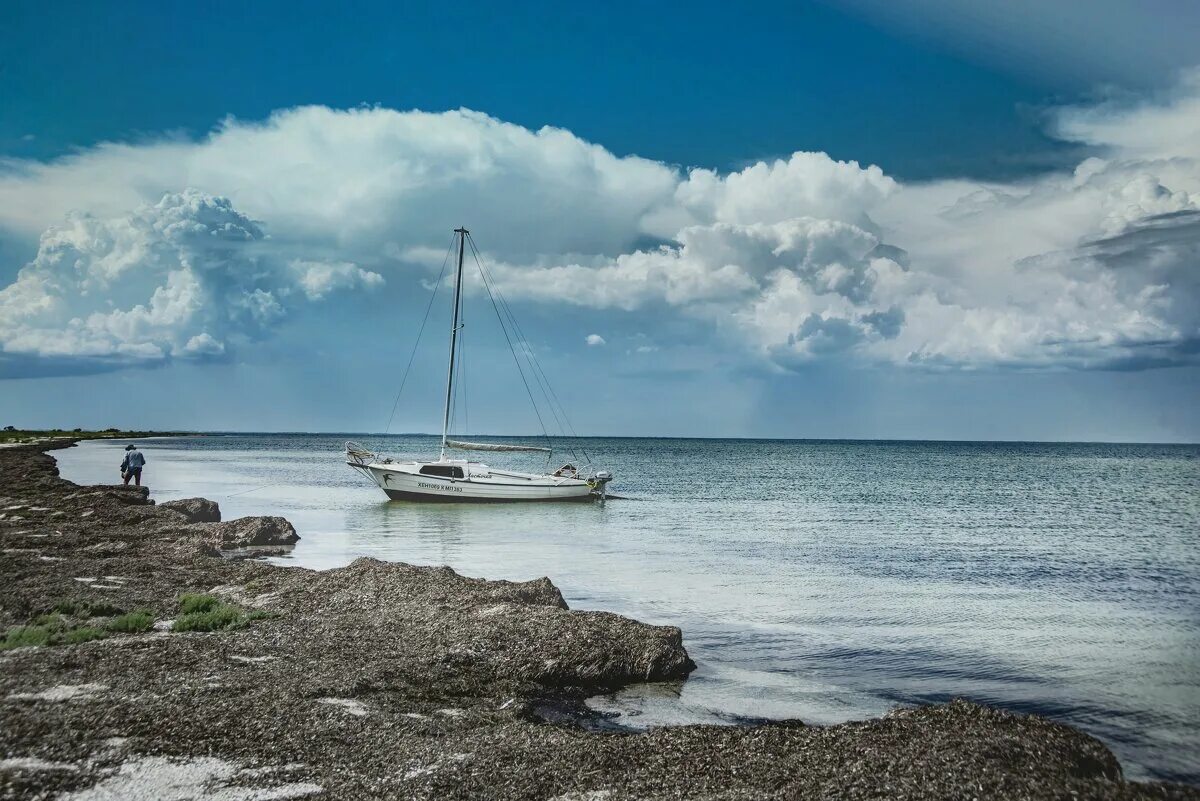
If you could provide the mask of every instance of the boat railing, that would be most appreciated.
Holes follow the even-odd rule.
[[[379,461],[378,455],[352,440],[345,443],[345,452],[348,460],[358,465],[364,466],[373,462]]]

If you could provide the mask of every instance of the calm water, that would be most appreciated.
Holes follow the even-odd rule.
[[[700,668],[685,684],[639,688],[592,702],[633,724],[791,717],[824,724],[879,714],[898,704],[966,697],[1071,723],[1101,738],[1120,756],[1129,776],[1200,782],[1200,446],[909,443],[608,439],[583,441],[592,460],[616,472],[613,491],[629,498],[592,505],[416,505],[386,502],[381,492],[341,463],[341,436],[241,435],[145,441],[148,482],[159,500],[198,495],[218,500],[227,518],[248,514],[282,514],[292,520],[304,539],[284,563],[319,568],[341,566],[359,556],[452,566],[467,575],[520,580],[549,575],[574,608],[603,609],[682,627],[686,644]],[[89,443],[57,454],[65,477],[84,483],[116,481],[122,444]],[[364,438],[367,445],[395,457],[436,453],[432,437]],[[541,467],[512,457],[494,465]]]

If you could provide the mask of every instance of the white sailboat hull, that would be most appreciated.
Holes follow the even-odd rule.
[[[464,465],[464,478],[451,478],[420,474],[421,463],[381,463],[357,464],[350,460],[348,465],[372,480],[390,499],[425,502],[472,502],[476,503],[499,502],[588,501],[599,497],[592,484],[584,480],[573,478],[493,471],[476,464]]]

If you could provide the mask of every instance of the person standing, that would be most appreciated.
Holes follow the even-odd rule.
[[[128,485],[131,478],[135,480],[136,486],[142,486],[140,481],[142,470],[146,462],[144,455],[132,444],[126,446],[126,453],[121,466],[121,473],[124,481],[124,485]]]

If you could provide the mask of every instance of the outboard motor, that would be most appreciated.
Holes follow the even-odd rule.
[[[590,483],[592,484],[594,493],[598,494],[602,500],[606,498],[606,486],[613,478],[612,472],[606,470],[602,470],[595,473]]]

